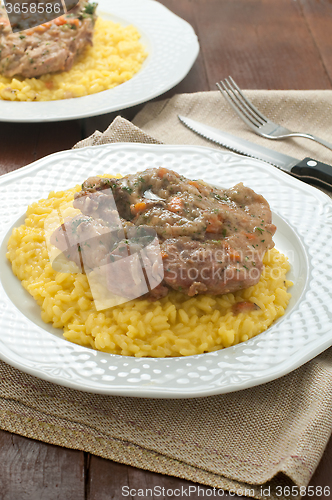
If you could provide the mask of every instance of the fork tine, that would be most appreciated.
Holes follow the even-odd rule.
[[[219,83],[215,83],[225,98],[233,108],[240,118],[251,128],[259,128],[262,124],[261,122],[253,118],[252,114],[249,114],[247,110],[241,104],[237,98],[237,101],[223,81]]]
[[[253,113],[263,120],[263,122],[267,123],[269,121],[268,120],[265,115],[264,115],[247,99],[239,87],[231,76],[227,77],[229,78],[228,84],[229,86],[229,80],[231,83],[243,100],[247,105]]]

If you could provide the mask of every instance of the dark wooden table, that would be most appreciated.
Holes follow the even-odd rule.
[[[242,88],[259,89],[332,89],[332,0],[161,0],[165,6],[192,24],[199,38],[201,50],[197,60],[187,77],[165,96],[169,97],[176,93],[214,90],[216,81],[231,74]],[[174,489],[193,484],[183,480],[153,473],[103,459],[86,453],[53,446],[0,430],[0,500],[105,500],[127,498],[121,495],[121,487],[126,485],[135,489],[157,486]],[[10,172],[50,153],[71,148],[77,141],[93,132],[96,128],[104,130],[115,114],[100,117],[59,123],[27,124],[0,123],[0,174]],[[332,443],[331,439],[310,484],[332,487]],[[117,113],[129,119],[133,118],[141,106]],[[160,497],[151,498],[178,498],[174,496]],[[192,500],[202,497],[191,495]]]

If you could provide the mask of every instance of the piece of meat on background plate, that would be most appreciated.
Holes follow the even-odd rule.
[[[82,53],[85,47],[92,44],[93,31],[96,18],[96,4],[81,0],[70,12],[53,20],[23,31],[13,33],[4,8],[0,6],[0,74],[10,78],[16,76],[31,78],[58,71],[66,71],[70,70],[77,56]]]

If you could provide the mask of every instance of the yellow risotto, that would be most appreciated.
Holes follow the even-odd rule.
[[[9,241],[7,257],[11,261],[13,271],[25,288],[39,304],[43,321],[63,330],[65,339],[78,344],[111,353],[130,356],[146,356],[159,357],[192,355],[216,350],[234,345],[251,338],[265,330],[279,317],[283,315],[290,299],[290,293],[286,290],[293,284],[285,278],[290,267],[287,258],[276,249],[269,250],[264,257],[264,270],[258,284],[232,294],[216,296],[203,295],[190,298],[176,291],[172,291],[163,299],[153,302],[142,299],[136,299],[118,306],[98,312],[95,307],[86,275],[56,272],[51,265],[46,245],[44,230],[44,221],[52,212],[69,203],[73,199],[74,193],[81,189],[80,185],[63,192],[51,192],[48,199],[37,202],[28,207],[25,224],[14,229]],[[258,306],[256,311],[234,313],[234,304],[242,301],[253,302]]]
[[[132,78],[140,69],[147,56],[146,50],[140,41],[140,34],[134,26],[122,26],[113,22],[97,18],[93,38],[93,45],[86,48],[83,54],[78,57],[71,70],[64,72],[49,73],[37,78],[22,78],[18,77],[8,78],[0,75],[0,98],[5,100],[20,101],[48,101],[88,95],[110,89]]]

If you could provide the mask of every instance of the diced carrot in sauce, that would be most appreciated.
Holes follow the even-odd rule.
[[[41,24],[25,31],[24,33],[29,36],[30,36],[34,33],[43,33],[52,26],[52,22],[48,22]]]
[[[169,170],[163,167],[160,167],[158,170],[158,176],[161,178],[165,176],[169,171]]]
[[[168,206],[168,210],[172,211],[170,212],[178,213],[182,211],[184,207],[184,203],[182,198],[178,197],[175,197],[171,199],[167,206]]]
[[[222,224],[219,219],[215,216],[213,217],[211,217],[207,222],[206,232],[209,233],[219,233],[221,229],[222,225]]]
[[[66,24],[67,24],[67,20],[62,16],[61,16],[57,18],[52,22],[58,26],[60,26]]]
[[[162,250],[161,253],[162,259],[166,259],[168,256],[168,254]]]
[[[46,81],[45,84],[46,87],[51,90],[52,88],[53,90],[54,84],[52,80],[48,80],[50,81]]]
[[[42,25],[39,25],[35,27],[34,30],[36,32],[40,33],[44,33],[46,31],[46,27]]]
[[[147,206],[148,205],[144,202],[137,202],[136,204],[132,206],[132,210],[131,211],[135,214],[137,214],[145,210]]]
[[[69,22],[77,27],[81,24],[80,23],[79,19],[70,19]]]
[[[177,177],[181,177],[180,176],[178,173],[168,169],[164,167],[160,167],[158,170],[158,175],[161,179],[162,178],[168,173],[169,173]]]
[[[242,301],[235,303],[232,307],[232,312],[235,314],[251,312],[259,309],[259,306],[256,304],[252,302],[248,301]]]
[[[236,250],[231,249],[228,253],[231,259],[232,260],[236,260],[234,261],[240,260],[241,256],[239,253],[240,252],[234,251]]]
[[[201,186],[202,188],[201,184],[196,181],[189,181],[188,183],[193,186],[197,188],[200,192]]]
[[[219,232],[220,226],[218,226],[214,224],[209,224],[207,227],[206,232],[209,233],[217,234]]]

